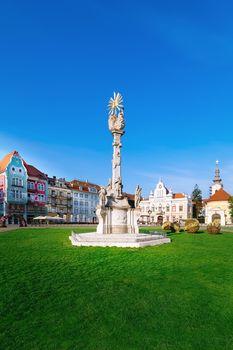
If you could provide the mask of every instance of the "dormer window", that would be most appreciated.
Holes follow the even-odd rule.
[[[93,187],[90,187],[89,190],[90,192],[97,193],[97,189]]]

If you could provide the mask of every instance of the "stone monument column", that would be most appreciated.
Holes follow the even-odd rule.
[[[130,247],[142,247],[146,245],[155,245],[170,242],[170,238],[165,238],[158,235],[139,234],[138,220],[140,216],[140,211],[141,189],[138,184],[135,190],[134,201],[128,199],[129,195],[122,193],[121,162],[121,138],[125,132],[124,130],[125,126],[123,100],[121,94],[115,92],[113,98],[111,98],[108,105],[109,109],[108,124],[109,129],[112,134],[113,138],[112,176],[109,180],[107,186],[101,186],[99,193],[99,203],[96,208],[96,212],[99,222],[97,228],[97,232],[78,234],[72,233],[70,238],[73,245],[82,246],[107,246]]]
[[[109,109],[108,124],[109,129],[113,137],[113,142],[112,175],[106,188],[104,194],[104,187],[99,191],[100,201],[96,213],[99,220],[99,224],[97,228],[97,233],[105,233],[109,234],[114,233],[118,234],[127,233],[138,233],[137,218],[138,218],[139,208],[133,209],[129,204],[127,196],[123,194],[122,189],[123,187],[121,173],[121,146],[122,148],[121,138],[124,134],[125,123],[123,101],[122,96],[118,93],[114,93],[113,99],[111,98],[108,105]]]

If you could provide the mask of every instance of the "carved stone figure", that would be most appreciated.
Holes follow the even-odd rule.
[[[119,167],[121,163],[120,150],[118,150],[113,160],[113,165],[115,169],[118,165]]]
[[[101,207],[104,207],[105,206],[106,198],[107,191],[106,190],[104,187],[101,187],[99,193],[99,203]]]
[[[115,189],[117,197],[121,197],[122,195],[122,186],[123,188],[122,183],[122,181],[120,177],[118,177],[118,178],[115,182]]]
[[[135,205],[136,209],[138,207],[141,200],[141,192],[142,190],[138,184],[135,191]]]
[[[109,116],[108,123],[109,130],[112,131],[115,129],[115,125],[117,118],[115,114],[113,114]]]

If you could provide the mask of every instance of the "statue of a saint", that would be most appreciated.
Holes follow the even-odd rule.
[[[106,198],[107,191],[106,191],[105,187],[103,187],[101,186],[99,193],[99,203],[101,207],[104,207],[105,206]]]
[[[112,192],[112,180],[110,177],[108,182],[107,189],[107,193],[109,196]]]
[[[113,164],[114,168],[115,168],[120,165],[121,162],[120,151],[118,150],[115,157],[113,161]]]
[[[117,177],[119,178],[115,181],[115,188],[117,196],[117,197],[121,197],[122,195],[122,186],[123,188],[122,183],[121,177]]]
[[[138,207],[141,200],[141,192],[142,190],[138,184],[135,190],[135,205],[136,209]]]

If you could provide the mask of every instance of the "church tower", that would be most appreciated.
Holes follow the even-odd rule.
[[[219,163],[218,159],[216,162],[215,177],[214,177],[212,186],[210,188],[210,193],[211,191],[210,195],[212,195],[217,191],[222,188],[223,188],[223,185],[222,180],[220,176]]]

